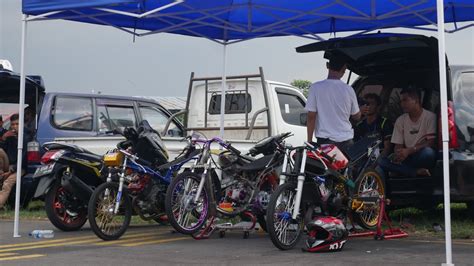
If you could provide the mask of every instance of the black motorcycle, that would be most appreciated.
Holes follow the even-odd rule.
[[[40,178],[34,197],[35,198],[44,197],[45,203],[45,210],[49,219],[54,226],[63,231],[74,231],[80,229],[87,220],[87,208],[89,200],[95,188],[106,180],[103,171],[102,156],[93,153],[75,145],[73,145],[52,142],[43,144],[43,147],[46,151],[41,159],[42,165],[35,171],[34,178]]]

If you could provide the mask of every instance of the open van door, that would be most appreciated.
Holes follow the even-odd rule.
[[[13,113],[18,113],[18,107],[16,108],[12,105],[20,103],[19,102],[20,75],[5,69],[0,71],[0,103],[3,105],[0,109],[0,115],[10,115]],[[38,114],[40,110],[41,105],[45,92],[44,85],[41,76],[27,76],[26,81],[25,100],[25,104],[32,107],[36,110],[36,114]],[[8,109],[6,104],[13,106]]]
[[[425,68],[429,68],[438,67],[437,39],[421,35],[402,34],[377,33],[341,38],[335,38],[325,41],[313,43],[295,48],[298,53],[304,53],[321,51],[325,51],[324,58],[330,59],[333,53],[341,54],[347,58],[349,70],[360,76],[365,76],[377,73],[396,69],[408,71],[413,70],[419,70]]]

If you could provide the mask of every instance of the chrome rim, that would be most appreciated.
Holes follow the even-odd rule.
[[[295,220],[291,219],[295,204],[296,191],[292,190],[286,190],[278,196],[277,203],[273,217],[273,222],[275,230],[276,236],[279,242],[285,245],[290,245],[294,243],[298,238],[301,232],[301,223],[300,219]]]
[[[203,189],[197,202],[193,202],[198,189],[199,183],[198,181],[192,178],[184,178],[177,182],[173,190],[172,199],[172,212],[175,220],[180,227],[186,230],[192,230],[200,226],[205,220],[208,211],[207,204],[207,197]]]

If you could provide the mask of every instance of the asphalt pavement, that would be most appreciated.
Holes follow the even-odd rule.
[[[216,265],[261,265],[265,264],[278,265],[414,265],[441,265],[445,260],[444,241],[435,239],[422,239],[410,237],[403,239],[376,241],[369,237],[349,239],[342,251],[333,253],[310,253],[302,252],[303,240],[294,250],[282,251],[275,248],[266,234],[259,231],[252,232],[247,240],[241,232],[228,232],[224,238],[219,238],[219,234],[214,234],[212,238],[205,240],[195,240],[190,237],[173,232],[171,227],[158,225],[132,226],[120,240],[106,242],[96,237],[86,224],[83,230],[76,232],[62,232],[56,229],[47,221],[20,221],[20,238],[12,238],[13,221],[0,220],[0,265],[141,265],[186,265],[193,264]],[[474,240],[455,240],[453,244],[453,257],[455,265],[474,265]],[[27,233],[35,229],[53,229],[56,236],[52,239],[32,239]]]

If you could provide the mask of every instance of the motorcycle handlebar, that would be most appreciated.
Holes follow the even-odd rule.
[[[229,143],[226,148],[236,154],[236,155],[240,155],[241,153],[241,151],[240,151],[235,148]]]

